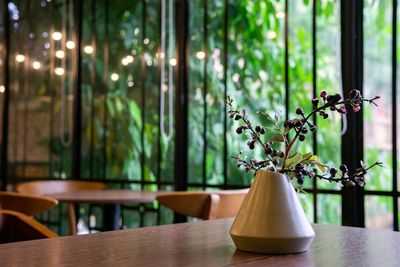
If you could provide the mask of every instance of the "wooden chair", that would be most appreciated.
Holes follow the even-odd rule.
[[[33,216],[51,208],[58,204],[58,200],[48,197],[30,195],[12,192],[0,192],[0,209],[17,211],[24,214],[29,216]]]
[[[96,182],[91,182],[71,180],[48,180],[44,181],[34,181],[30,182],[22,183],[17,186],[17,191],[21,193],[31,194],[36,195],[49,195],[63,193],[72,192],[82,190],[98,190],[103,189],[106,187],[104,183]],[[77,223],[74,205],[73,203],[67,203],[68,213],[68,217],[69,231],[70,235],[77,235]]]
[[[223,218],[227,218],[236,216],[247,193],[248,189],[239,190],[207,191],[178,192],[164,193],[157,196],[156,198],[159,203],[169,208],[178,213],[188,216],[199,218],[205,220]]]
[[[30,217],[22,213],[14,211],[8,210],[0,210],[0,243],[5,243],[38,239],[59,237],[58,235],[37,221]],[[23,257],[23,255],[20,256]]]

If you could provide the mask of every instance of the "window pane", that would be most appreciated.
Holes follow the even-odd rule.
[[[318,218],[318,223],[325,223],[341,225],[341,218],[342,214],[341,207],[341,202],[342,200],[340,195],[326,194],[319,194],[318,197],[317,202]]]
[[[389,229],[393,229],[393,203],[391,197],[383,196],[364,196],[365,216],[365,226],[368,228],[376,228]]]
[[[369,98],[380,95],[379,107],[369,105],[365,105],[364,111],[364,148],[365,154],[364,159],[367,164],[371,164],[378,160],[384,162],[386,168],[373,168],[366,176],[367,180],[366,189],[373,190],[392,190],[392,154],[391,156],[392,142],[391,129],[392,125],[391,116],[392,116],[391,83],[391,39],[392,29],[391,25],[392,15],[392,7],[390,1],[376,1],[370,0],[365,1],[364,14],[364,97]]]

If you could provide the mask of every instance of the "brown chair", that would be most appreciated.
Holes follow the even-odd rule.
[[[71,180],[47,180],[45,181],[34,181],[30,182],[22,183],[17,186],[17,191],[21,193],[31,194],[36,195],[50,195],[71,192],[82,190],[98,190],[103,189],[106,187],[104,183],[96,182],[91,182]],[[77,234],[77,229],[76,224],[77,224],[75,211],[73,203],[67,203],[68,211],[68,216],[69,232],[72,236]]]
[[[159,203],[169,208],[178,213],[188,216],[199,218],[205,220],[223,218],[227,218],[236,216],[247,193],[249,189],[243,189],[241,190],[207,191],[177,192],[173,192],[160,194],[156,198]]]
[[[8,210],[0,210],[0,243],[5,243],[23,241],[38,239],[59,237],[58,235],[37,221],[30,217],[26,215],[19,212]]]
[[[0,192],[0,209],[17,211],[24,214],[29,216],[33,216],[49,209],[57,205],[58,201],[55,199],[48,197],[30,195],[12,192]]]

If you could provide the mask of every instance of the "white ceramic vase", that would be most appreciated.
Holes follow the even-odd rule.
[[[314,239],[315,233],[309,222],[299,201],[295,191],[288,177],[283,174],[263,170],[259,170],[256,175],[255,179],[238,213],[230,230],[230,234],[237,248],[244,251],[260,253],[278,254],[291,253],[299,253],[307,250]]]

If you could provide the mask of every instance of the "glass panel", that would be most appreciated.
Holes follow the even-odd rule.
[[[318,1],[317,4],[317,57],[317,97],[322,90],[327,90],[329,94],[339,93],[343,95],[342,90],[340,70],[341,65],[340,42],[340,6],[338,1]],[[334,167],[339,167],[341,163],[341,116],[336,112],[329,112],[329,119],[325,120],[318,116],[317,119],[317,149],[319,158],[322,162]],[[330,183],[318,180],[317,184],[319,188],[330,189],[340,189],[339,185],[335,183]]]
[[[364,96],[370,98],[376,95],[381,96],[378,107],[364,105],[364,131],[365,163],[371,164],[378,160],[384,162],[386,168],[374,168],[366,175],[367,180],[366,189],[373,190],[392,190],[392,156],[391,152],[392,146],[392,140],[391,131],[392,123],[391,118],[392,114],[391,93],[391,36],[392,32],[391,21],[392,7],[390,1],[375,1],[370,0],[365,1],[364,14]]]
[[[327,223],[332,224],[341,225],[341,218],[342,214],[341,207],[341,202],[342,200],[340,195],[326,194],[318,194],[317,204],[318,216],[318,223]]]
[[[391,197],[381,196],[364,196],[365,218],[365,227],[369,228],[393,229],[393,202]]]
[[[229,9],[228,40],[228,60],[227,79],[228,95],[234,99],[234,105],[239,109],[245,108],[249,114],[249,118],[255,123],[268,127],[272,124],[256,111],[265,111],[271,114],[276,111],[282,112],[282,124],[284,117],[284,77],[284,3],[272,1],[268,2],[258,1],[244,1],[234,2],[230,1]],[[240,135],[236,134],[236,128],[241,124],[228,119],[227,132],[228,154],[228,183],[238,185],[249,185],[253,177],[237,168],[237,162],[229,157],[236,156],[242,151],[251,157],[260,160],[264,159],[264,154],[258,145],[253,152],[246,146],[246,142],[250,137],[245,134]],[[269,137],[273,134],[266,132]]]
[[[207,115],[207,139],[206,176],[207,184],[222,184],[224,181],[223,173],[224,161],[224,110],[224,54],[224,1],[218,0],[208,0],[208,19],[209,23],[207,26],[209,30],[208,49],[208,69],[207,78],[209,83],[208,90],[208,95],[206,95],[206,101],[208,106]]]
[[[305,114],[310,114],[312,106],[311,104],[312,94],[312,1],[289,1],[289,72],[289,118],[299,118],[295,113],[296,108],[300,107],[304,110]],[[298,151],[303,153],[312,152],[313,148],[312,134],[310,132],[306,137],[306,142],[297,142],[297,146],[294,146],[292,151]],[[304,188],[312,188],[312,179],[305,179]]]
[[[297,195],[301,203],[304,210],[309,221],[309,222],[313,222],[314,218],[314,210],[313,206],[314,196],[310,193],[298,193]]]
[[[189,183],[203,183],[204,167],[207,163],[204,166],[205,135],[204,131],[206,131],[203,123],[207,120],[205,111],[208,107],[205,104],[205,97],[207,86],[205,65],[205,61],[210,55],[206,52],[204,21],[205,11],[203,7],[204,0],[189,1],[190,12],[189,21],[189,34],[190,38],[188,43],[189,49],[189,108],[189,145],[188,143],[189,151],[188,156],[189,166],[188,170],[189,174],[188,179]],[[206,154],[206,159],[208,158]]]

